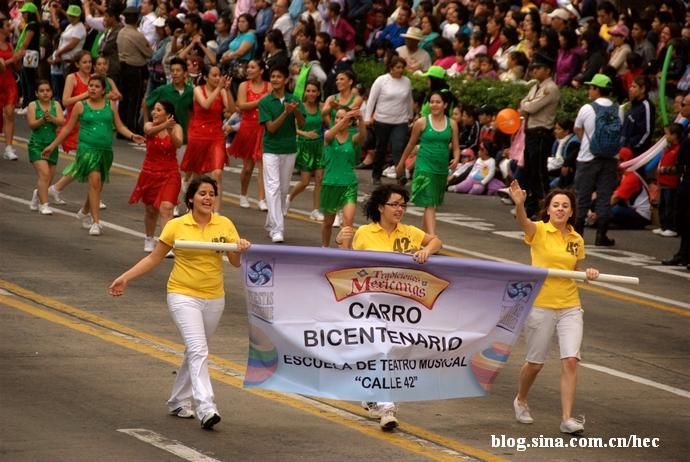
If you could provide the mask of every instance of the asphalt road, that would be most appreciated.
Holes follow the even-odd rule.
[[[667,460],[688,460],[690,420],[688,271],[660,266],[660,260],[674,253],[679,240],[657,236],[648,231],[610,231],[617,247],[605,249],[587,246],[588,264],[603,272],[640,277],[640,286],[581,285],[585,319],[585,333],[575,412],[587,416],[586,433],[576,442],[581,446],[610,444],[609,438],[622,438],[618,445],[659,447],[519,447],[519,443],[546,446],[570,443],[570,437],[560,440],[559,366],[555,347],[529,398],[535,421],[530,427],[515,422],[511,406],[524,347],[522,338],[487,398],[406,403],[399,410],[400,428],[393,433],[382,433],[355,403],[330,401],[241,388],[247,348],[247,323],[238,270],[228,266],[226,272],[227,308],[211,345],[211,363],[216,398],[224,420],[211,432],[200,430],[197,421],[167,417],[165,403],[183,347],[165,306],[165,283],[172,261],[166,261],[150,275],[131,283],[124,298],[110,298],[105,289],[111,280],[143,256],[143,207],[127,205],[144,152],[117,140],[114,169],[103,199],[109,207],[101,215],[106,224],[103,236],[90,238],[73,216],[85,194],[85,185],[74,184],[63,194],[69,203],[52,216],[41,216],[27,208],[35,180],[23,143],[18,146],[19,162],[0,161],[0,399],[3,415],[0,421],[0,461],[126,460],[131,461],[196,460],[252,461],[433,460],[505,460],[528,461],[579,460]],[[529,250],[521,241],[509,209],[495,198],[447,194],[437,228],[447,254],[463,258],[500,259],[528,263]],[[239,176],[237,166],[224,174],[228,192],[221,211],[232,219],[243,236],[256,243],[270,243],[263,229],[264,214],[255,208],[247,210],[238,207]],[[285,245],[319,245],[319,226],[306,218],[312,208],[310,190],[297,198],[288,220]],[[421,224],[421,211],[410,207],[405,221]],[[360,172],[362,194],[371,190],[368,172]],[[23,121],[19,121],[19,136],[28,135]],[[61,168],[70,158],[61,156]],[[587,230],[587,243],[595,236]]]

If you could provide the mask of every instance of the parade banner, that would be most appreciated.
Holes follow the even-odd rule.
[[[249,349],[244,386],[344,400],[384,401],[412,401],[485,396],[510,355],[511,349],[547,273],[545,269],[522,265],[434,256],[424,264],[417,264],[410,255],[382,252],[353,251],[307,247],[253,245],[241,258],[249,322]]]

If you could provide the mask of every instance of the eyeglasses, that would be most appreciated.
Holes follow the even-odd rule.
[[[405,203],[386,203],[384,204],[392,208],[400,208],[404,210],[406,210],[407,206],[407,204]]]

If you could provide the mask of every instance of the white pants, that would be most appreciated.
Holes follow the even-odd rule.
[[[197,418],[201,419],[210,412],[217,412],[213,391],[208,370],[208,341],[215,331],[224,309],[225,302],[224,297],[213,299],[205,299],[174,293],[167,293],[167,300],[170,313],[184,341],[185,347],[184,358],[177,375],[170,398],[167,403],[169,410],[174,410],[179,407],[192,408],[192,400],[196,410]]]
[[[284,234],[284,219],[283,210],[285,205],[285,201],[290,189],[290,181],[296,158],[296,154],[279,154],[263,153],[263,173],[265,193],[268,210],[265,227],[271,237],[277,233]]]

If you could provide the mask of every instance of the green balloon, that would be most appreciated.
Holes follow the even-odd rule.
[[[669,124],[667,107],[666,94],[666,85],[667,73],[668,69],[671,59],[673,50],[673,46],[669,45],[667,50],[662,69],[659,86],[659,105],[662,121],[664,126]]]

